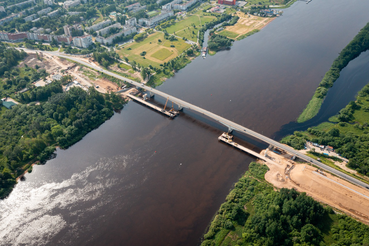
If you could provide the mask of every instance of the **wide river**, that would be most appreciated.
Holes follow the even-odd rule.
[[[19,183],[8,198],[0,202],[0,245],[162,245],[197,245],[208,224],[233,185],[246,170],[253,158],[216,140],[222,131],[217,124],[185,110],[178,118],[171,120],[135,102],[129,102],[123,110],[67,150],[58,150],[56,158],[41,166],[35,166],[32,173],[26,175],[26,181]],[[276,133],[282,129],[284,134],[291,132],[286,125],[295,120],[309,101],[321,79],[341,50],[369,20],[369,0],[314,0],[309,4],[299,1],[260,32],[239,42],[235,42],[231,49],[203,59],[199,57],[157,89],[159,89],[269,136],[281,137]],[[255,142],[244,144],[256,150],[266,146]],[[340,109],[325,110],[328,117]]]

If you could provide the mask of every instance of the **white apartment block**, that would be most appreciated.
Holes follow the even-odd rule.
[[[90,27],[88,27],[85,29],[89,31],[92,30],[96,31],[101,29],[111,24],[113,22],[110,20],[105,20],[107,21],[103,21],[94,25]]]
[[[54,3],[53,0],[44,0],[44,4],[51,6],[55,4]]]
[[[126,19],[125,21],[125,25],[130,26],[136,26],[137,24],[137,19],[135,18],[129,18],[131,19]]]
[[[72,1],[68,1],[64,2],[63,6],[65,9],[69,9],[69,8],[77,6],[81,3],[80,0],[76,0]]]
[[[48,8],[43,9],[37,12],[38,15],[40,16],[44,15],[48,13],[52,10],[49,6]]]
[[[59,14],[59,9],[56,10],[51,12],[46,15],[50,17],[51,17],[51,18]]]
[[[26,17],[23,19],[27,22],[31,21],[37,18],[37,15],[36,14],[32,14],[32,15]]]
[[[161,14],[149,19],[147,19],[143,18],[139,19],[139,24],[141,25],[145,24],[147,26],[153,26],[157,24],[161,21],[169,17],[174,15],[174,12],[172,11],[165,11],[163,10]]]
[[[102,36],[109,33],[110,29],[115,28],[120,28],[123,26],[119,23],[114,23],[116,24],[111,25],[99,30],[98,32],[97,30],[97,34],[100,36]]]
[[[136,27],[127,26],[123,26],[123,30],[118,33],[110,36],[106,38],[104,38],[100,36],[96,37],[95,41],[105,45],[109,45],[113,44],[113,42],[116,37],[121,37],[119,36],[126,35],[124,36],[134,33],[138,32],[137,31]]]
[[[89,34],[88,36],[84,36],[73,38],[73,44],[78,47],[83,48],[87,48],[91,45],[92,45],[93,41],[92,43],[92,38]]]

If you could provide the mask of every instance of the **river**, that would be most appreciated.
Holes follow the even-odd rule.
[[[247,169],[253,158],[217,141],[222,129],[217,124],[186,110],[177,119],[171,120],[135,102],[129,102],[123,110],[67,150],[57,150],[57,157],[40,166],[35,166],[32,173],[26,175],[26,181],[20,182],[8,198],[0,202],[0,244],[7,245],[196,245],[214,214],[224,200],[232,186]],[[261,31],[239,42],[235,42],[231,49],[203,59],[199,57],[158,88],[166,92],[269,136],[273,136],[285,126],[296,119],[309,101],[321,79],[341,50],[369,20],[367,13],[369,1],[355,0],[314,0],[308,4],[299,1]],[[256,150],[266,146],[255,141],[251,144],[239,141]],[[157,101],[163,103],[163,99]]]

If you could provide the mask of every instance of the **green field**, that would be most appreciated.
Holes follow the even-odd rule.
[[[166,59],[173,54],[172,52],[165,48],[163,48],[159,50],[153,54],[152,53],[152,57],[156,58],[162,61]]]
[[[226,30],[221,30],[223,31],[219,32],[219,34],[225,36],[229,38],[234,39],[238,36],[239,36],[239,34]]]
[[[150,65],[152,66],[159,67],[161,63],[167,62],[181,54],[182,52],[191,46],[180,39],[176,41],[171,41],[164,39],[164,34],[159,32],[150,35],[147,38],[140,42],[136,42],[129,44],[117,52],[121,58],[126,57],[131,61],[133,60],[142,65],[146,67]],[[143,51],[147,52],[145,56],[140,55]],[[162,51],[166,49],[168,51]]]
[[[196,42],[197,40],[197,36],[198,32],[202,25],[206,23],[210,22],[216,18],[217,17],[211,16],[206,16],[202,11],[198,11],[193,15],[189,16],[173,25],[165,29],[169,34],[173,34],[174,33],[178,36],[187,38],[189,40]]]

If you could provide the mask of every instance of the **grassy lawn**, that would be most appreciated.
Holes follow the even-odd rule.
[[[147,14],[150,18],[155,16],[159,14],[159,12],[157,11],[150,11],[152,12],[148,12]]]
[[[142,65],[146,67],[150,65],[157,67],[159,67],[161,63],[167,62],[181,54],[185,50],[191,46],[182,40],[173,41],[165,40],[164,38],[164,34],[159,32],[150,35],[144,40],[140,42],[134,42],[126,46],[117,52],[122,58],[125,56],[131,61],[133,60]],[[143,51],[147,52],[145,56],[140,55]],[[161,42],[158,41],[161,40]]]
[[[229,38],[234,39],[238,36],[240,35],[238,34],[230,31],[224,30],[220,32],[219,33],[219,34],[225,36]]]
[[[93,25],[98,23],[102,21],[103,20],[103,16],[99,10],[97,8],[96,11],[97,9],[97,13],[99,17],[99,18],[96,19],[93,23]]]
[[[119,67],[124,69],[127,70],[131,69],[131,66],[127,65],[123,63],[121,63],[120,62]]]
[[[153,54],[152,53],[152,57],[156,58],[162,61],[163,61],[172,55],[172,52],[165,48],[163,48],[159,50]]]
[[[197,12],[193,15],[189,16],[173,25],[165,29],[170,34],[174,34],[174,33],[178,36],[187,38],[189,40],[196,42],[197,40],[197,34],[200,27],[206,23],[210,22],[216,18],[217,17],[211,16],[206,16],[202,11],[198,11],[200,12]]]

